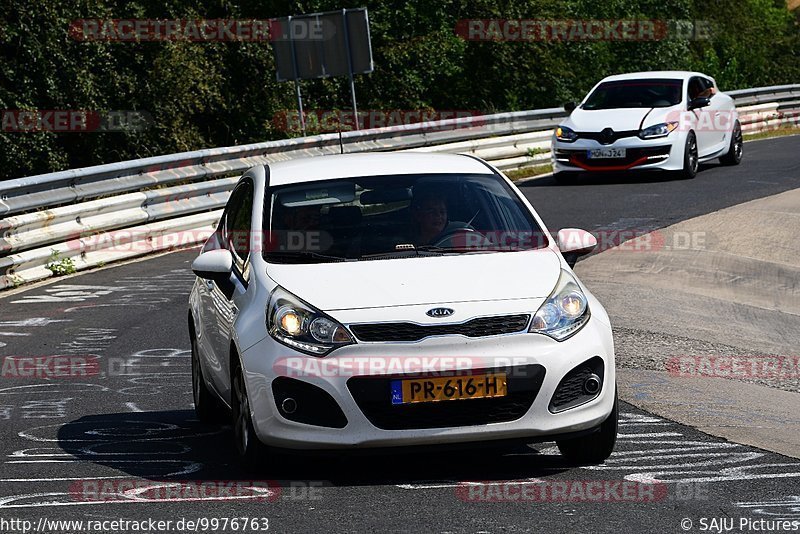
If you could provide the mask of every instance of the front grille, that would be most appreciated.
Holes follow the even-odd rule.
[[[585,379],[592,374],[596,374],[602,381],[604,376],[603,369],[603,362],[601,358],[596,356],[578,366],[570,371],[561,381],[557,387],[550,403],[549,410],[553,413],[557,413],[577,406],[585,403],[597,397],[603,389],[601,388],[596,394],[590,395],[585,393],[583,386]]]
[[[576,132],[579,138],[586,139],[591,139],[605,145],[613,144],[615,142],[620,139],[637,136],[640,130],[634,130],[632,131],[625,131],[613,132],[608,135],[602,132]]]
[[[669,156],[671,146],[657,146],[655,147],[648,147],[626,148],[626,158],[614,158],[592,159],[587,158],[587,149],[582,150],[566,149],[557,150],[556,154],[556,158],[569,158],[569,162],[563,161],[558,161],[563,165],[579,167],[576,162],[588,167],[600,169],[604,167],[612,167],[629,165],[645,157],[658,156]],[[662,161],[664,158],[659,159],[644,160],[640,165]]]
[[[429,336],[442,335],[461,335],[469,337],[481,337],[520,332],[527,327],[530,316],[526,314],[478,318],[462,323],[455,324],[425,325],[404,322],[392,323],[379,323],[351,325],[352,333],[361,341],[368,342],[404,342],[417,341]]]
[[[421,375],[398,375],[383,377],[353,377],[348,380],[347,386],[360,409],[372,424],[378,428],[388,430],[421,429],[468,426],[511,421],[521,418],[529,410],[539,391],[545,376],[545,368],[539,364],[506,368],[475,370],[465,373],[453,372],[454,375],[470,374],[474,375],[501,372],[507,372],[507,395],[503,397],[451,400],[432,402],[405,404],[391,404],[391,381],[400,378],[417,378]]]

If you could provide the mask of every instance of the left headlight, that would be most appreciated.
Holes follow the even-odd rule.
[[[555,289],[535,314],[529,331],[533,333],[539,333],[547,335],[558,341],[563,341],[578,332],[587,322],[590,316],[588,301],[574,277],[568,272],[562,269],[560,277]]]
[[[639,133],[639,137],[642,139],[651,139],[665,137],[670,133],[676,129],[679,123],[676,120],[671,122],[661,123],[646,128]]]
[[[277,287],[272,293],[267,309],[267,329],[271,336],[278,341],[296,350],[317,356],[324,356],[336,348],[356,342],[345,327],[281,287]]]

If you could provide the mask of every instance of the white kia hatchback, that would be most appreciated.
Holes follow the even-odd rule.
[[[218,226],[191,267],[198,277],[191,292],[189,314],[195,408],[200,420],[231,419],[238,451],[248,461],[262,459],[269,449],[344,449],[442,445],[503,440],[556,441],[564,456],[575,462],[603,462],[614,449],[618,417],[612,332],[606,311],[570,269],[579,255],[592,251],[596,238],[582,230],[564,229],[554,239],[525,197],[501,172],[477,158],[459,155],[381,154],[324,156],[256,166],[245,173],[231,195]]]
[[[551,156],[556,180],[562,182],[574,181],[580,174],[627,171],[672,171],[684,178],[692,178],[697,174],[699,164],[718,158],[723,165],[736,165],[742,160],[743,144],[741,127],[733,98],[719,91],[713,78],[697,72],[667,71],[663,72],[643,72],[611,76],[600,81],[580,104],[568,103],[564,108],[570,114],[553,133]]]

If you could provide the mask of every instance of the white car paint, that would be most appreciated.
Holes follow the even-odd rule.
[[[731,97],[719,91],[713,78],[698,72],[674,71],[632,73],[606,77],[594,87],[560,125],[577,132],[580,138],[571,142],[559,140],[554,133],[551,147],[553,168],[557,176],[566,176],[572,173],[653,170],[684,171],[684,154],[687,138],[692,132],[696,137],[699,164],[726,155],[730,150],[735,126],[738,122],[738,113]],[[584,109],[585,105],[594,91],[605,82],[635,83],[654,79],[673,80],[681,84],[681,100],[674,105],[662,107],[625,107],[609,109]],[[708,106],[689,111],[689,84],[692,79],[706,80],[713,85],[714,93]],[[625,148],[628,158],[602,161],[591,161],[583,156],[587,151],[599,148]],[[642,139],[635,134],[652,126],[676,120],[681,125],[665,137],[654,139]],[[615,132],[629,132],[633,134],[605,144],[596,139],[586,138],[583,134],[597,134],[610,127]],[[655,147],[664,147],[666,157],[638,152],[642,149],[650,149]]]
[[[444,325],[460,323],[478,317],[530,314],[531,318],[555,288],[562,270],[574,276],[554,239],[548,239],[545,247],[535,250],[333,263],[291,264],[268,263],[262,254],[253,251],[241,266],[250,274],[246,285],[237,273],[228,273],[229,260],[202,254],[193,268],[207,278],[198,277],[190,296],[190,321],[205,386],[228,407],[234,407],[232,365],[242,365],[254,434],[263,444],[294,449],[340,448],[477,442],[507,438],[546,439],[595,428],[608,419],[616,404],[614,349],[609,319],[604,309],[587,288],[577,281],[587,300],[591,317],[577,333],[562,341],[529,331],[473,338],[455,334],[431,336],[415,342],[358,342],[337,348],[322,358],[297,351],[273,338],[265,325],[270,294],[280,286],[349,329],[355,324],[397,322]],[[531,407],[517,420],[465,426],[388,430],[375,427],[359,406],[347,386],[348,376],[308,376],[301,379],[329,393],[348,420],[345,428],[332,428],[288,420],[276,404],[271,383],[286,369],[280,366],[288,359],[344,367],[355,358],[415,358],[428,357],[474,358],[475,362],[516,365],[540,364],[547,372]],[[467,173],[492,177],[508,185],[545,233],[547,228],[522,194],[503,174],[479,159],[457,155],[398,153],[324,156],[254,167],[239,181],[253,183],[255,200],[251,216],[250,250],[260,252],[265,192],[270,187],[348,177],[427,173],[445,176]],[[594,356],[602,359],[603,387],[597,396],[586,403],[555,414],[547,408],[558,385],[568,372]],[[220,252],[226,248],[219,228],[203,249]],[[435,307],[453,308],[455,314],[446,318],[432,318],[425,313]],[[593,237],[580,231],[576,234],[583,244],[570,247],[590,250],[596,243]],[[221,273],[233,291],[227,295],[211,277]],[[441,401],[462,404],[467,411],[474,400]],[[365,375],[384,376],[388,372],[371,370]]]

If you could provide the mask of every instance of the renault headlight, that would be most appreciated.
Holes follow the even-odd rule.
[[[555,135],[558,140],[564,142],[573,142],[578,139],[578,134],[571,129],[567,127],[563,126],[558,126],[555,131]]]
[[[562,269],[559,280],[554,290],[535,314],[529,331],[533,333],[539,333],[547,335],[558,341],[563,341],[579,331],[586,324],[590,316],[587,298],[580,288],[572,274]]]
[[[271,336],[278,341],[299,351],[318,356],[324,356],[336,348],[354,343],[354,339],[345,327],[323,313],[282,288],[278,287],[272,292],[267,310],[267,329]]]
[[[679,123],[676,120],[671,122],[661,123],[646,128],[639,133],[639,137],[642,139],[652,139],[664,137],[676,129]]]

